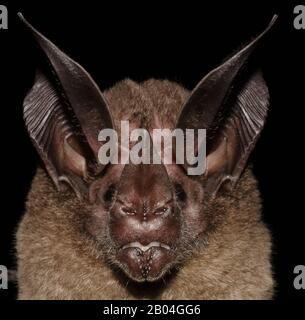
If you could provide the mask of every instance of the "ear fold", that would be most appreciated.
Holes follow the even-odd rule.
[[[177,128],[187,129],[207,129],[207,168],[206,172],[207,182],[206,189],[214,195],[225,181],[230,181],[232,188],[238,179],[264,125],[269,105],[269,96],[267,87],[260,71],[256,71],[243,78],[242,83],[237,82],[241,79],[240,73],[248,59],[262,37],[267,33],[274,23],[277,17],[275,16],[267,28],[251,42],[217,68],[210,72],[196,87],[183,107],[177,123]]]
[[[236,183],[246,164],[249,156],[254,147],[265,122],[268,110],[269,102],[269,96],[268,89],[260,71],[257,71],[248,79],[240,89],[237,95],[231,102],[231,110],[224,120],[216,135],[211,142],[211,148],[207,158],[207,190],[212,193],[215,194],[224,182],[230,182],[227,186],[232,188]]]
[[[66,55],[47,39],[37,31],[19,14],[21,19],[31,32],[39,47],[45,63],[38,65],[34,85],[24,100],[24,115],[26,126],[32,140],[56,186],[60,188],[62,180],[71,185],[80,198],[86,193],[89,176],[99,172],[104,168],[99,165],[97,156],[99,147],[98,134],[102,128],[113,128],[111,116],[105,100],[98,88],[88,73],[78,64]]]

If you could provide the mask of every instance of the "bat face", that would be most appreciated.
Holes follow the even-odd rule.
[[[110,234],[117,247],[117,260],[122,266],[125,272],[133,279],[139,281],[146,280],[151,281],[159,278],[174,261],[181,231],[181,213],[171,188],[160,171],[158,167],[144,166],[136,166],[128,171],[125,178],[119,187],[118,193],[114,204],[110,211]]]
[[[191,179],[177,166],[169,165],[167,169],[160,165],[140,165],[125,167],[121,174],[122,167],[113,166],[102,180],[94,182],[91,187],[91,199],[95,204],[94,214],[90,214],[86,227],[89,232],[101,245],[112,265],[119,267],[132,279],[139,282],[146,281],[154,281],[165,275],[167,271],[184,261],[186,256],[190,256],[189,249],[206,228],[208,221],[207,217],[203,212],[203,206],[200,201],[203,197],[203,188],[201,184]]]
[[[274,18],[268,28],[242,49],[204,77],[182,105],[176,105],[162,115],[155,110],[163,108],[158,104],[151,109],[135,107],[139,100],[134,96],[130,105],[121,107],[109,105],[88,73],[78,64],[66,55],[21,17],[35,39],[43,59],[38,66],[34,85],[26,97],[24,103],[24,120],[30,136],[50,176],[60,193],[64,184],[68,185],[75,191],[75,195],[91,208],[84,222],[86,232],[96,243],[111,267],[122,270],[129,278],[137,282],[156,281],[191,257],[197,246],[202,244],[213,223],[213,201],[222,191],[233,192],[250,154],[264,125],[268,109],[269,96],[267,87],[259,70],[245,68],[245,64],[259,42],[274,23]],[[145,128],[149,134],[155,129],[178,129],[184,133],[191,129],[195,130],[206,129],[207,134],[206,149],[206,169],[201,176],[189,176],[186,164],[162,162],[158,164],[130,163],[104,163],[99,160],[99,151],[106,143],[98,138],[101,129],[117,129],[117,122],[128,120],[132,129]],[[122,95],[118,101],[126,101],[128,93],[120,91]],[[160,101],[171,98],[160,91]],[[198,141],[198,136],[194,135],[194,146]],[[154,95],[159,95],[156,87]],[[163,151],[168,146],[164,142]]]

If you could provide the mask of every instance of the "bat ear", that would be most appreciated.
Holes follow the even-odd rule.
[[[98,140],[98,133],[105,128],[113,128],[112,118],[105,100],[97,86],[90,76],[81,66],[66,55],[50,41],[36,30],[19,14],[20,18],[29,30],[37,44],[42,58],[37,68],[34,85],[27,95],[24,102],[24,117],[27,129],[31,138],[45,165],[47,170],[59,190],[64,182],[68,183],[80,198],[87,192],[87,184],[91,176],[100,173],[103,168],[98,162],[98,150],[100,146]]]
[[[268,89],[260,71],[256,70],[241,73],[249,57],[261,39],[271,28],[277,18],[275,15],[268,27],[251,42],[203,78],[193,91],[183,107],[177,123],[177,128],[186,129],[207,129],[207,139],[206,188],[214,196],[224,182],[229,182],[228,186],[233,187],[240,175],[264,125],[269,105],[269,98]]]

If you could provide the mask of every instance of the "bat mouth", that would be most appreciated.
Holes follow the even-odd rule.
[[[153,241],[146,245],[144,245],[139,242],[132,242],[122,246],[119,250],[117,256],[123,271],[128,277],[137,282],[151,282],[156,281],[162,277],[166,272],[169,268],[173,261],[175,256],[174,251],[169,245],[158,241]]]
[[[154,242],[151,242],[147,245],[143,245],[139,242],[134,242],[127,244],[123,246],[122,246],[121,250],[127,249],[129,248],[133,248],[141,250],[142,252],[146,252],[147,251],[151,248],[163,248],[167,250],[171,250],[170,246],[166,244],[156,241],[152,241]]]

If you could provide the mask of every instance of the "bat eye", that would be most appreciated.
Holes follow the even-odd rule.
[[[121,209],[124,214],[129,215],[134,215],[136,214],[136,210],[132,208],[126,207],[124,207]]]
[[[108,203],[112,202],[116,191],[116,189],[114,185],[110,185],[106,191],[103,195],[103,200],[107,203]]]
[[[155,210],[154,213],[154,214],[158,215],[162,215],[166,213],[169,209],[168,207],[164,206],[162,207],[161,207]]]
[[[175,187],[175,191],[176,197],[178,201],[185,202],[187,197],[186,193],[181,184],[176,184]]]

